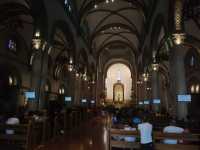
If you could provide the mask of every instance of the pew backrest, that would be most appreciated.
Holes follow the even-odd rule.
[[[154,133],[153,131],[153,136],[155,148],[157,150],[200,150],[200,134],[182,133],[183,134],[170,133],[166,133],[155,131]],[[140,145],[139,140],[137,140],[134,142],[128,142],[124,140],[117,140],[114,138],[113,137],[121,136],[122,137],[130,137],[132,136],[137,138],[137,139],[140,139],[140,136],[138,131],[127,131],[123,129],[119,129],[109,128],[109,149],[111,150],[113,146],[114,147],[121,148],[140,149]],[[163,141],[165,139],[174,139],[181,140],[184,142],[181,144],[172,144],[174,145],[164,144]]]
[[[114,147],[119,148],[123,148],[138,149],[140,146],[139,142],[137,140],[134,142],[130,142],[123,140],[116,140],[115,136],[116,137],[124,137],[122,138],[129,137],[133,137],[137,139],[139,137],[139,133],[136,131],[129,131],[122,129],[118,129],[110,128],[109,131],[109,149],[111,150],[113,146]]]
[[[192,142],[196,142],[200,141],[200,134],[183,133],[179,134],[175,133],[165,133],[156,131],[153,133],[154,135],[155,140],[159,140],[170,139],[175,139],[185,141]]]
[[[0,139],[1,143],[6,144],[10,144],[10,143],[12,144],[13,143],[25,149],[26,150],[30,150],[31,148],[31,144],[32,128],[32,121],[28,121],[30,122],[27,124],[10,125],[4,124],[0,124]],[[14,132],[14,134],[6,134],[6,130],[13,130]]]

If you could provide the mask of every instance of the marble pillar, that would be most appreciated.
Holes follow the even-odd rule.
[[[174,86],[174,97],[176,102],[177,114],[178,119],[184,119],[185,121],[188,112],[187,107],[188,103],[186,102],[178,102],[178,95],[182,95],[187,94],[186,85],[185,71],[184,64],[184,58],[186,51],[187,51],[185,47],[181,45],[175,45],[172,51],[172,60],[170,68],[171,66],[172,68],[172,81],[171,81]]]

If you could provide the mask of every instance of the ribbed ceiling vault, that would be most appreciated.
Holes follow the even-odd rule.
[[[125,48],[129,49],[134,56],[138,56],[140,46],[142,37],[142,32],[144,31],[145,21],[146,20],[145,15],[145,4],[143,0],[109,0],[108,4],[105,0],[80,0],[77,1],[80,18],[80,23],[87,22],[89,30],[89,37],[90,37],[89,41],[93,50],[99,56],[104,49],[108,50],[109,48],[117,45],[121,45]],[[122,55],[126,51],[121,50]],[[112,54],[116,51],[112,50]]]

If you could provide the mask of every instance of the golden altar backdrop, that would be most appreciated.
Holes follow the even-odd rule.
[[[123,103],[124,101],[124,86],[120,81],[119,79],[117,82],[117,84],[116,82],[113,86],[113,102],[116,103]]]

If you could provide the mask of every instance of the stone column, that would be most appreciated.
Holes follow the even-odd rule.
[[[160,99],[159,88],[159,80],[158,71],[154,71],[153,69],[152,74],[152,84],[151,82],[152,88],[152,100],[154,99]],[[160,110],[160,104],[154,104],[153,101],[152,101],[153,105],[153,109],[155,112],[159,112]]]
[[[180,45],[175,45],[172,51],[171,62],[172,80],[172,84],[174,84],[173,89],[174,87],[174,90],[172,89],[174,92],[174,94],[173,94],[176,101],[177,107],[176,106],[177,114],[178,119],[186,119],[187,113],[188,112],[187,107],[187,102],[178,102],[177,96],[181,94],[182,95],[187,94],[186,85],[185,71],[184,64],[184,57],[186,52],[186,48],[184,46]]]
[[[74,93],[75,91],[74,98],[74,105],[79,105],[80,103],[80,90],[81,92],[80,86],[81,82],[80,84],[81,78],[78,76],[74,77],[76,78],[75,83],[75,89]]]
[[[42,55],[41,51],[37,51],[35,54],[35,59],[32,65],[31,80],[31,85],[32,89],[30,89],[35,91],[36,98],[34,99],[36,100],[28,101],[28,106],[30,110],[35,110],[39,109],[40,103],[41,105],[40,98],[40,90],[41,74],[41,69],[42,59]]]

